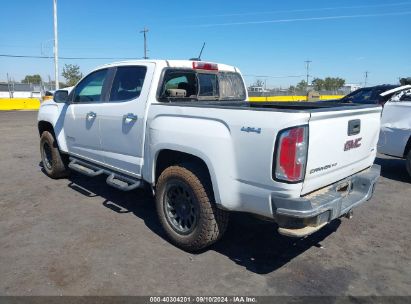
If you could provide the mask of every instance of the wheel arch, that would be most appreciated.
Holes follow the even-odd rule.
[[[62,143],[60,142],[59,137],[56,133],[55,129],[52,123],[48,121],[44,120],[40,120],[39,122],[38,120],[38,130],[40,138],[43,132],[48,131],[52,134],[55,139],[57,146],[61,152],[66,153],[66,149],[63,150],[62,148],[65,148],[65,145],[61,146]]]
[[[213,168],[205,158],[194,154],[172,149],[162,149],[157,152],[154,160],[153,169],[153,184],[156,183],[160,175],[167,167],[183,163],[194,163],[200,166],[204,171],[212,187],[214,196],[216,203],[220,204],[220,199],[218,187]]]
[[[51,123],[47,121],[42,120],[38,122],[38,128],[39,136],[41,136],[44,131],[49,131],[55,136],[54,132],[54,128],[52,124]]]

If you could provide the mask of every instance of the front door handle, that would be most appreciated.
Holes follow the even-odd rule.
[[[125,122],[137,121],[138,117],[132,113],[129,113],[125,115],[124,114],[123,118]]]
[[[96,113],[91,111],[92,112],[87,113],[86,118],[87,116],[88,121],[89,120],[96,118],[97,114],[96,116]]]

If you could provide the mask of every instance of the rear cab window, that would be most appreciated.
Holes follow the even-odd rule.
[[[181,101],[244,101],[246,97],[245,87],[242,79],[239,73],[222,71],[215,72],[201,71],[186,69],[170,68],[164,71],[163,79],[160,83],[160,87],[158,95],[158,100],[162,102]]]

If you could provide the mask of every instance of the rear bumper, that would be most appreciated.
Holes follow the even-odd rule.
[[[375,185],[380,175],[380,166],[374,164],[369,168],[334,184],[299,198],[294,199],[277,197],[271,197],[273,215],[279,226],[279,233],[289,236],[300,237],[308,235],[318,230],[331,221],[346,214],[355,207],[370,199],[374,193]]]

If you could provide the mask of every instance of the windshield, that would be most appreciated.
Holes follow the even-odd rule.
[[[372,89],[370,88],[363,88],[365,89],[360,89],[349,94],[343,98],[343,101],[346,102],[362,102],[366,101],[370,99],[372,95]]]
[[[246,98],[246,93],[244,84],[240,74],[232,72],[220,72],[216,73],[196,72],[192,70],[168,70],[165,73],[159,96],[159,101],[231,101],[244,101]]]
[[[366,104],[369,103],[376,103],[379,101],[385,101],[389,98],[381,98],[380,94],[391,89],[395,88],[397,86],[382,86],[380,87],[376,87],[362,88],[355,91],[349,94],[343,98],[342,99],[343,102],[362,103]]]

